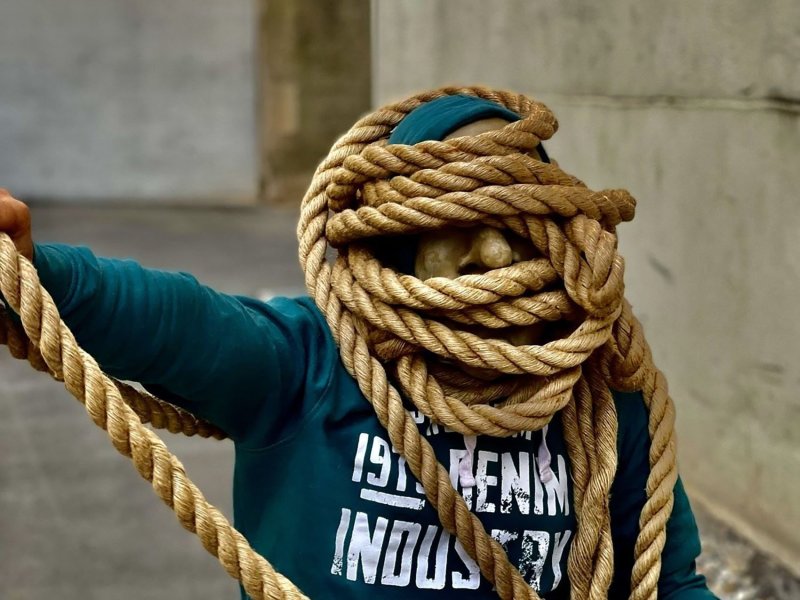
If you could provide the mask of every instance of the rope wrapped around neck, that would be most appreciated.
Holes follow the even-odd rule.
[[[520,95],[481,88],[442,88],[387,106],[361,119],[335,144],[316,172],[303,203],[298,234],[307,287],[327,319],[344,362],[438,513],[443,525],[455,534],[502,598],[538,598],[452,486],[449,476],[403,404],[401,394],[433,421],[465,435],[509,436],[522,431],[542,429],[557,413],[562,420],[571,461],[578,529],[570,550],[569,571],[573,600],[606,598],[613,571],[608,495],[616,470],[617,417],[610,389],[642,390],[650,410],[651,468],[632,578],[632,599],[655,598],[666,526],[676,479],[674,413],[663,376],[654,366],[640,327],[624,297],[624,262],[617,250],[616,226],[634,217],[635,200],[624,190],[593,191],[557,166],[539,161],[530,153],[557,130],[557,120],[546,106]],[[421,280],[381,264],[374,249],[386,236],[413,235],[446,227],[466,227],[486,225],[510,231],[530,241],[539,257],[479,275]],[[425,141],[412,146],[387,144],[391,129],[419,104],[453,93],[475,95],[503,105],[523,118],[497,131],[443,141]],[[496,330],[540,323],[562,324],[567,334],[539,345],[515,346],[501,339],[470,333],[471,325]],[[488,378],[468,375],[471,368],[493,375]],[[328,259],[328,246],[338,251],[332,263]]]

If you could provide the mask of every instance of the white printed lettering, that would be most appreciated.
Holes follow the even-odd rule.
[[[403,496],[367,489],[362,489],[360,493],[360,497],[365,500],[374,502],[385,505],[420,510],[425,506],[425,499]]]
[[[498,454],[493,452],[485,451],[480,451],[478,454],[478,460],[476,474],[477,499],[475,512],[488,512],[492,513],[496,511],[495,503],[487,501],[488,489],[497,485],[498,481],[496,476],[487,475],[487,472],[489,463],[496,463],[498,460]]]
[[[513,541],[518,539],[519,535],[517,532],[512,532],[507,530],[497,529],[493,529],[491,532],[491,536],[501,545],[506,552],[508,552],[508,544]]]
[[[375,584],[378,565],[388,523],[386,518],[379,517],[376,522],[374,533],[370,534],[369,522],[367,513],[357,512],[348,550],[347,569],[347,579],[353,581],[357,580],[359,563],[362,570],[364,583]]]
[[[465,578],[460,571],[454,571],[452,575],[452,585],[453,589],[478,589],[480,582],[480,570],[478,565],[467,553],[460,541],[455,540],[455,549],[457,554],[467,568],[469,575]]]
[[[533,531],[527,530],[523,533],[522,546],[522,553],[519,566],[520,573],[527,582],[535,589],[539,592],[541,578],[545,562],[549,548],[550,535],[544,531]]]
[[[559,510],[558,506],[564,515],[569,515],[570,509],[568,498],[568,479],[569,475],[566,466],[565,460],[562,455],[558,455],[557,460],[559,469],[557,474],[553,468],[553,477],[544,485],[547,491],[548,505],[548,515],[554,515],[559,514]],[[558,473],[560,473],[561,477],[559,478]]]
[[[512,453],[503,453],[501,457],[501,494],[500,507],[501,513],[511,514],[514,500],[515,498],[521,514],[526,515],[530,514],[530,453],[519,452],[519,471],[514,465]]]
[[[381,583],[390,586],[404,587],[409,585],[413,566],[413,553],[416,547],[422,527],[420,524],[397,520],[392,527],[383,564]],[[400,558],[398,566],[398,556]]]
[[[367,473],[367,483],[379,487],[386,487],[391,470],[391,453],[389,443],[377,436],[374,436],[370,456],[370,462],[380,467],[379,474]]]
[[[434,526],[428,526],[417,557],[416,586],[420,589],[443,589],[446,583],[447,567],[447,557],[450,535],[447,531]],[[438,532],[441,532],[434,560],[434,572],[432,577],[428,577],[431,549],[435,538]]]
[[[552,558],[552,569],[554,576],[554,580],[552,589],[556,589],[560,583],[562,578],[561,565],[562,556],[572,533],[569,529],[561,533],[559,532],[555,533],[555,541]]]
[[[334,555],[331,567],[331,573],[335,575],[342,575],[344,544],[349,525],[351,513],[350,509],[342,508],[340,521],[335,540],[335,548]]]
[[[366,451],[369,439],[369,434],[365,433],[360,433],[354,463],[352,481],[357,482],[361,481]]]

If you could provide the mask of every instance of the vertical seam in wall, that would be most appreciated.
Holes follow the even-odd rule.
[[[265,140],[265,116],[264,103],[266,96],[266,78],[264,73],[265,65],[263,60],[264,48],[263,23],[266,0],[250,0],[254,5],[255,16],[253,36],[254,34],[253,72],[254,82],[252,105],[255,124],[252,142],[255,159],[255,200],[254,204],[259,205],[266,204],[266,184],[265,161],[266,157]]]
[[[371,107],[375,107],[375,103],[377,96],[378,79],[377,70],[377,65],[381,63],[378,59],[378,38],[379,20],[378,16],[379,8],[379,4],[378,0],[370,0],[370,49],[371,53],[370,62],[370,94],[369,103]]]

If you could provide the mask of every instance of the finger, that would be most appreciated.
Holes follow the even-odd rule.
[[[28,234],[30,230],[30,215],[27,206],[23,203],[7,195],[0,203],[0,229],[10,234],[15,239]]]

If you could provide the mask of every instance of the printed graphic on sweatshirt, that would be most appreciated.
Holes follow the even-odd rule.
[[[436,517],[432,519],[422,486],[412,475],[404,458],[393,449],[385,434],[361,433],[354,445],[351,480],[362,500],[377,505],[372,509],[342,507],[333,547],[331,574],[362,583],[422,589],[477,589],[481,584],[480,568],[457,540],[443,528]],[[413,413],[422,433],[428,438],[445,436],[449,447],[449,459],[442,462],[449,471],[451,481],[474,514],[493,514],[489,522],[514,525],[508,529],[493,528],[489,532],[505,549],[528,583],[543,594],[557,587],[564,576],[567,549],[573,534],[573,530],[544,531],[525,527],[531,516],[556,517],[555,522],[564,522],[571,512],[569,474],[565,457],[560,454],[549,455],[546,445],[540,442],[542,434],[527,432],[515,436],[505,444],[509,451],[497,452],[488,450],[480,437],[462,436],[432,423],[422,415]]]

